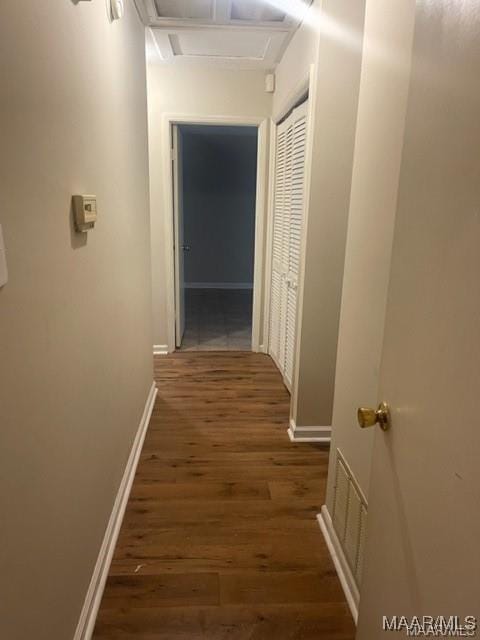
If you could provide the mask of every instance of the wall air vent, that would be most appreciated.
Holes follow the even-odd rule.
[[[231,20],[250,22],[271,22],[280,23],[284,21],[286,17],[285,13],[268,2],[260,0],[233,0],[231,4]]]
[[[333,511],[332,519],[334,528],[358,587],[360,587],[363,565],[364,548],[367,507],[366,501],[340,451],[336,450],[336,468]]]

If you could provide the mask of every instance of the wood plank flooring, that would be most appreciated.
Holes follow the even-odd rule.
[[[159,392],[97,620],[94,640],[131,639],[158,640],[353,640],[354,626],[337,577],[315,517],[323,503],[328,461],[328,449],[306,444],[291,444],[286,433],[290,400],[276,368],[267,356],[244,352],[181,352],[155,358],[155,373]]]

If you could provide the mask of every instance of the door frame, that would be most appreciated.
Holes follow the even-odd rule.
[[[264,298],[265,237],[267,217],[268,172],[269,156],[268,152],[269,130],[269,119],[264,117],[208,116],[169,114],[164,114],[162,118],[162,174],[165,191],[165,214],[164,218],[166,245],[166,290],[168,353],[175,350],[175,337],[176,313],[175,294],[176,290],[175,273],[174,233],[175,229],[174,192],[172,158],[172,135],[173,125],[247,126],[257,128],[257,170],[255,216],[255,234],[252,333],[252,352],[265,352],[268,347],[268,336],[262,330],[262,317],[264,313],[262,302]]]
[[[183,238],[184,219],[183,206],[183,144],[181,131],[177,125],[172,125],[172,170],[174,221],[174,247],[178,248],[174,252],[175,304],[175,347],[180,346],[183,339],[183,335],[185,330],[185,292],[184,255],[180,248],[183,250],[184,239]],[[179,273],[180,271],[183,278],[183,283]]]

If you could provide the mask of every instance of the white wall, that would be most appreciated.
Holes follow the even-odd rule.
[[[183,201],[184,241],[191,249],[184,253],[185,283],[206,284],[217,283],[227,285],[253,285],[255,225],[257,130],[240,126],[233,131],[229,128],[201,127],[201,131],[187,127],[183,134]]]
[[[394,223],[404,131],[410,67],[410,55],[413,30],[414,0],[408,0],[392,8],[382,0],[367,0],[364,47],[355,148],[338,349],[331,452],[326,505],[332,513],[336,448],[341,450],[364,494],[368,498],[374,429],[360,430],[355,419],[358,406],[378,406],[378,381],[383,335]]]
[[[167,314],[167,304],[165,287],[167,262],[165,238],[166,216],[171,214],[165,211],[165,190],[162,180],[162,151],[168,143],[162,136],[162,114],[172,114],[198,116],[269,117],[271,112],[272,100],[271,94],[264,92],[264,71],[234,70],[213,66],[170,64],[161,61],[153,48],[149,47],[149,61],[147,67],[148,91],[150,174],[153,311],[154,345],[168,345]]]
[[[50,2],[3,0],[0,4],[0,220],[5,235],[10,280],[0,291],[0,484],[1,526],[0,637],[6,640],[71,640],[76,625],[133,439],[152,383],[147,140],[144,33],[132,2],[127,2],[125,19],[110,25],[104,2]],[[86,237],[73,233],[71,215],[71,195],[90,192],[98,196],[98,224]]]
[[[308,78],[311,65],[317,63],[319,37],[318,16],[322,2],[318,0],[314,0],[308,11],[304,21],[294,34],[275,71],[276,86],[273,101],[273,116],[278,115],[291,94]]]
[[[306,235],[303,254],[304,258],[299,293],[299,305],[300,311],[297,328],[297,364],[293,383],[292,406],[292,418],[297,427],[327,427],[331,425],[333,404],[337,345],[345,251],[360,77],[364,15],[364,2],[347,0],[324,0],[322,4],[322,21],[317,23],[330,26],[321,30],[315,74],[316,95],[312,96],[313,121],[311,175],[310,188],[307,197]],[[353,42],[339,36],[339,32],[352,35]]]

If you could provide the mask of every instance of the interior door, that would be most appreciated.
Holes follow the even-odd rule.
[[[177,349],[181,345],[185,329],[185,292],[184,269],[184,252],[185,248],[184,239],[183,196],[182,143],[182,136],[180,128],[176,125],[172,126],[172,166],[174,205],[174,231],[175,235],[174,240],[175,246],[174,250],[175,258],[175,315],[176,325],[175,340]]]
[[[269,350],[277,365],[281,366],[281,350],[283,315],[283,294],[285,275],[282,262],[284,249],[285,225],[285,180],[287,168],[286,163],[286,156],[287,150],[286,145],[287,127],[281,124],[277,130],[277,141],[275,163],[275,180],[273,228],[272,267],[271,286],[270,317]]]
[[[281,311],[280,315],[279,348],[278,360],[280,365],[281,370],[284,375],[284,379],[288,387],[288,382],[285,378],[285,367],[287,328],[288,273],[290,232],[291,220],[292,177],[293,128],[291,115],[281,126],[286,126],[285,137],[285,168],[284,181],[283,204],[283,229],[282,246],[280,260],[281,283],[280,307]]]
[[[283,375],[286,386],[290,389],[294,363],[297,308],[297,293],[300,264],[300,254],[304,207],[304,197],[307,103],[303,102],[277,128],[273,233],[272,272],[270,311],[270,347],[269,351]]]
[[[298,291],[302,237],[302,232],[304,221],[304,213],[305,163],[307,132],[307,122],[308,102],[305,101],[294,110],[291,116],[291,131],[292,143],[291,158],[290,201],[288,221],[288,235],[286,242],[287,253],[285,258],[286,276],[285,307],[285,340],[284,363],[284,375],[287,386],[291,388],[295,359]]]
[[[393,616],[474,616],[480,618],[480,423],[477,411],[480,392],[480,87],[478,76],[480,56],[480,14],[476,2],[422,1],[416,2],[416,21],[405,139],[401,170],[380,382],[381,399],[390,404],[392,428],[385,432],[376,427],[369,504],[366,557],[360,599],[358,640],[392,637],[392,631],[384,628],[383,616],[391,626]]]

